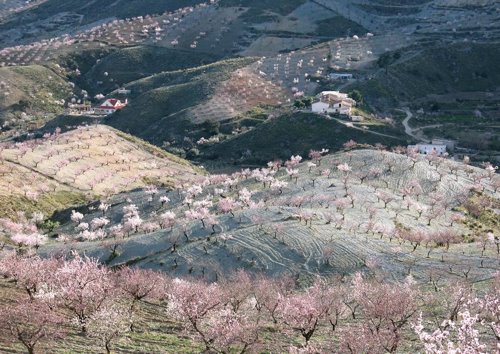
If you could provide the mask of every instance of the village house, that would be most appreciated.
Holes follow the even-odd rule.
[[[336,113],[350,116],[352,112],[352,107],[356,105],[356,101],[350,98],[349,98],[347,94],[336,91],[323,91],[317,96],[319,101],[312,103],[312,112],[319,113]]]
[[[455,141],[446,139],[433,139],[432,142],[433,145],[445,145],[447,149],[447,151],[452,152],[454,152],[456,143]]]
[[[442,156],[447,153],[447,149],[446,145],[428,144],[418,144],[416,145],[409,145],[407,148],[408,150],[417,152],[421,154],[428,155],[435,154],[433,155]]]
[[[97,115],[108,115],[114,113],[119,110],[123,108],[128,105],[128,100],[122,101],[121,100],[112,98],[113,99],[108,99],[101,104],[101,105],[94,108],[94,113]]]

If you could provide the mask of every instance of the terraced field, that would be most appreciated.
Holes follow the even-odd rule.
[[[129,136],[105,126],[92,126],[77,129],[60,135],[56,134],[37,140],[31,140],[13,145],[3,144],[1,152],[1,162],[0,195],[4,202],[1,211],[2,215],[12,215],[16,212],[24,209],[28,212],[40,210],[50,215],[53,211],[90,200],[98,196],[146,186],[152,184],[172,187],[178,183],[192,182],[201,179],[197,170],[187,162]]]
[[[246,174],[226,179],[213,176],[203,183],[202,192],[186,204],[186,198],[190,200],[189,187],[171,192],[160,190],[152,193],[140,191],[113,196],[105,202],[111,206],[105,215],[110,221],[109,227],[125,222],[124,207],[135,204],[144,223],[137,230],[121,236],[92,242],[78,242],[78,236],[70,236],[72,248],[96,256],[112,265],[126,264],[162,270],[180,275],[191,274],[213,280],[233,269],[245,269],[252,272],[276,275],[291,270],[307,278],[315,274],[346,275],[359,271],[382,274],[386,277],[400,279],[410,274],[424,282],[431,273],[453,278],[465,277],[478,281],[489,278],[500,267],[493,243],[481,251],[481,241],[486,235],[486,229],[470,229],[465,222],[467,215],[457,209],[476,193],[470,189],[480,181],[484,188],[481,193],[498,202],[499,194],[491,184],[497,177],[490,178],[484,171],[455,162],[439,159],[430,160],[371,150],[356,150],[325,157],[313,165],[304,163],[298,166],[299,173],[290,179],[282,169],[274,174],[275,181],[263,188],[263,184]],[[248,190],[252,195],[252,203],[233,208],[231,213],[221,211],[218,206],[223,199],[230,198],[236,201]],[[74,235],[75,223],[63,223],[68,214],[61,214],[58,219],[64,224],[57,234]],[[197,203],[210,209],[210,213],[195,220],[187,216],[199,207]],[[432,242],[433,233],[448,231],[453,234],[449,241]],[[45,246],[43,253],[56,253],[67,247],[58,243]],[[102,212],[82,209],[88,224]],[[164,227],[161,214],[171,212],[175,217],[169,225]],[[344,173],[336,167],[346,163],[352,170]],[[168,196],[169,202],[160,202],[160,196]],[[210,181],[225,180],[221,186]],[[141,231],[143,227],[149,228],[149,232]]]

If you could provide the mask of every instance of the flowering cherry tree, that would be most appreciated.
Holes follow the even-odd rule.
[[[97,260],[86,257],[81,257],[78,255],[74,255],[74,259],[66,262],[55,273],[55,280],[56,296],[61,305],[69,311],[74,317],[75,322],[80,328],[83,333],[87,332],[87,323],[90,317],[104,306],[106,302],[112,300],[115,293],[110,271],[106,268],[100,265]]]
[[[34,354],[39,352],[37,349],[41,342],[47,342],[54,341],[64,335],[64,317],[48,304],[42,301],[34,301],[27,297],[20,296],[13,304],[3,305],[0,309],[1,314],[0,319],[0,332],[5,335],[13,341],[17,341],[23,345],[29,354]]]
[[[202,340],[207,350],[212,349],[212,342],[210,336],[210,329],[207,329],[206,322],[212,316],[212,312],[217,310],[222,302],[222,292],[220,287],[216,284],[212,284],[208,285],[199,281],[188,281],[176,279],[172,284],[172,288],[170,292],[170,301],[169,314],[187,323],[196,334],[195,338]]]
[[[126,267],[119,270],[115,275],[115,279],[117,286],[125,296],[129,303],[128,314],[129,328],[132,332],[134,329],[134,315],[139,302],[147,300],[159,300],[164,297],[165,286],[167,282],[165,277],[151,270],[134,269]]]
[[[38,256],[34,256],[27,258],[16,255],[10,255],[0,259],[0,274],[15,281],[17,286],[25,290],[31,300],[35,300],[36,298],[49,299],[53,296],[53,290],[54,274],[62,262],[54,258],[44,259]]]
[[[112,345],[113,341],[117,340],[129,331],[129,314],[126,308],[117,304],[108,304],[102,307],[88,318],[87,323],[88,330],[87,331],[89,337],[93,337],[99,339],[105,349],[107,354],[111,354]]]

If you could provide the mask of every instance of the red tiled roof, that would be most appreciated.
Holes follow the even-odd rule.
[[[111,98],[113,99],[108,99],[99,106],[96,108],[107,109],[111,109],[115,110],[120,109],[127,105],[127,101],[123,102],[117,99]],[[106,103],[110,105],[105,105]]]

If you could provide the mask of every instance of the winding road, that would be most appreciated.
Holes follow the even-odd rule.
[[[404,127],[405,131],[405,133],[416,140],[427,143],[431,143],[431,140],[427,139],[424,138],[424,134],[421,132],[423,129],[430,128],[435,128],[443,126],[443,124],[436,124],[419,127],[415,129],[412,128],[409,123],[410,121],[413,117],[413,115],[409,109],[410,108],[405,108],[401,109],[398,109],[401,111],[405,113],[406,113],[406,117],[403,121],[402,123]]]
[[[403,121],[402,123],[404,127],[405,131],[406,134],[411,137],[418,141],[429,143],[429,140],[425,139],[420,135],[420,136],[416,135],[415,131],[422,129],[413,129],[410,125],[409,123],[413,116],[412,112],[407,108],[403,108],[399,110],[405,113],[406,113],[406,117]]]

